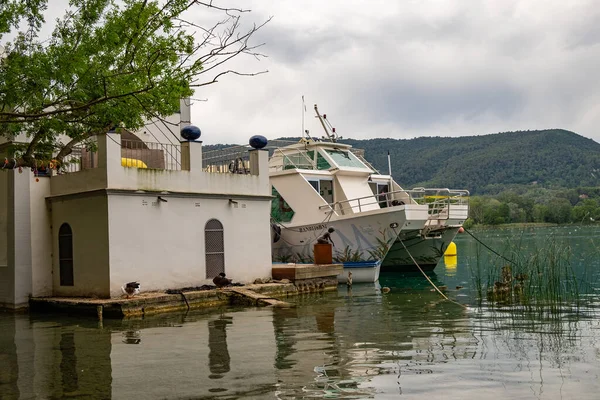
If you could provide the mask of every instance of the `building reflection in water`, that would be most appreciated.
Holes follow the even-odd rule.
[[[60,365],[61,378],[63,393],[68,396],[69,394],[76,393],[78,386],[77,364],[77,360],[75,348],[75,336],[74,332],[66,332],[61,334],[60,345],[61,358]]]
[[[15,318],[7,318],[2,320],[0,331],[0,393],[8,399],[16,399],[20,398],[19,381],[19,361],[17,354]]]
[[[69,397],[99,399],[108,399],[112,398],[111,389],[112,376],[111,359],[111,332],[98,329],[95,321],[89,324],[84,320],[80,320],[76,323],[71,319],[62,324],[50,318],[46,320],[33,318],[25,314],[0,315],[0,398],[5,399],[36,398],[60,398]]]
[[[222,378],[224,374],[230,371],[230,364],[231,360],[227,344],[227,333],[226,329],[228,325],[232,324],[232,318],[223,316],[218,319],[214,320],[208,322],[208,339],[209,353],[208,357],[209,361],[210,379],[218,379]]]

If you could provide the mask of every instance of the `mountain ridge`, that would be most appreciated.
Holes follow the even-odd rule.
[[[364,157],[382,173],[388,173],[388,150],[390,154],[393,178],[406,189],[422,186],[469,190],[473,194],[496,194],[509,187],[538,185],[539,187],[554,188],[600,187],[600,143],[571,131],[560,129],[514,131],[480,135],[453,137],[420,137],[409,139],[377,138],[373,139],[356,139],[346,138],[339,141],[364,150]],[[224,145],[205,146],[207,150],[227,147]],[[299,137],[282,137],[277,140],[299,140]]]
[[[404,187],[427,186],[467,189],[478,194],[497,192],[497,185],[540,185],[546,187],[558,187],[571,188],[583,186],[600,186],[600,144],[593,140],[563,129],[536,130],[507,132],[477,136],[469,136],[452,138],[444,137],[423,137],[411,139],[374,139],[358,140],[348,139],[343,142],[365,150],[365,157],[375,168],[387,174],[387,151],[390,151],[393,177]]]

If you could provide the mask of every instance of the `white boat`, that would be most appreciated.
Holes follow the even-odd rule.
[[[350,145],[339,143],[335,132],[315,106],[315,110],[327,135],[321,141],[303,137],[298,143],[276,148],[270,159],[270,180],[274,199],[272,203],[272,253],[274,262],[313,262],[313,245],[329,228],[333,228],[333,261],[345,265],[345,275],[352,267],[352,263],[377,263],[377,268],[400,270],[413,270],[419,267],[425,270],[433,270],[468,215],[468,191],[462,190],[416,188],[406,191],[388,175],[380,174]],[[373,274],[357,274],[353,274],[353,282],[370,281]]]
[[[381,263],[380,261],[365,261],[363,262],[355,262],[343,263],[343,272],[337,276],[338,283],[342,283],[343,284],[348,283],[349,277],[351,277],[351,283],[370,283],[377,282],[379,278]],[[352,275],[349,275],[350,272]]]
[[[315,111],[327,135],[321,139],[303,138],[298,142],[270,141],[268,148],[272,153],[269,163],[273,199],[271,205],[272,251],[273,262],[314,263],[313,248],[318,239],[332,227],[333,262],[344,264],[345,270],[338,280],[345,283],[348,271],[353,271],[353,282],[372,282],[378,279],[380,268],[398,270],[433,269],[468,216],[468,191],[462,190],[416,188],[406,191],[392,179],[391,175],[381,174],[364,159],[359,151],[346,144],[339,143],[337,135],[324,116],[320,115],[315,104]],[[204,164],[213,171],[245,173],[247,146],[231,148],[205,153]]]

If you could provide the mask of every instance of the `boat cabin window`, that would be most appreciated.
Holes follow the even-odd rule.
[[[295,214],[294,210],[293,210],[274,187],[272,189],[272,194],[274,197],[271,204],[271,217],[277,222],[290,222]]]
[[[335,162],[339,167],[350,167],[355,168],[368,169],[356,156],[349,151],[344,150],[340,150],[334,149],[336,150],[325,150],[327,153]]]
[[[301,151],[297,151],[297,152],[286,154],[283,161],[283,170],[292,169],[313,169],[313,155],[309,154],[312,152]]]
[[[307,180],[328,204],[334,202],[333,189],[333,180],[329,179],[311,179],[307,178]]]
[[[321,153],[317,152],[316,155],[316,159],[315,161],[317,170],[329,170],[331,167],[330,163],[325,159]],[[312,150],[308,151],[308,155],[314,160],[314,153],[316,153]]]

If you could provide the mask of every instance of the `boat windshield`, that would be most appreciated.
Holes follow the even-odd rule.
[[[331,150],[327,149],[326,152],[333,160],[339,167],[350,167],[355,168],[366,169],[370,171],[370,169],[363,164],[355,155],[348,151],[336,149]]]

